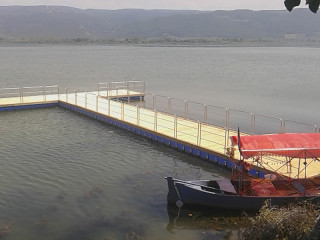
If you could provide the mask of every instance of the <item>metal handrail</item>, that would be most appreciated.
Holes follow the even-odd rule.
[[[177,133],[183,125],[183,120],[193,121],[196,127],[190,127],[197,131],[197,137],[195,134],[185,133],[197,138],[197,144],[200,145],[202,141],[209,141],[214,142],[214,140],[203,138],[206,132],[204,126],[207,124],[216,127],[220,127],[225,130],[225,135],[215,134],[225,138],[225,147],[229,146],[229,133],[233,123],[237,120],[237,116],[233,116],[233,113],[240,113],[247,118],[248,129],[248,134],[254,134],[258,130],[257,125],[260,121],[270,123],[270,120],[276,120],[273,126],[279,125],[279,132],[282,133],[288,131],[288,124],[292,123],[297,125],[297,130],[302,126],[306,126],[314,132],[320,132],[318,125],[283,119],[278,117],[259,114],[241,110],[224,108],[218,106],[202,104],[202,103],[173,98],[161,95],[158,95],[142,92],[147,96],[151,96],[152,107],[148,108],[144,101],[144,109],[154,109],[153,113],[144,112],[141,106],[137,106],[136,110],[127,108],[124,102],[110,106],[112,100],[100,98],[99,93],[102,89],[113,90],[118,90],[124,86],[128,94],[131,88],[139,88],[143,87],[143,91],[145,90],[145,83],[142,81],[135,81],[98,83],[98,94],[84,92],[80,92],[66,88],[65,92],[66,96],[66,102],[69,102],[74,97],[74,103],[77,105],[83,105],[99,111],[106,110],[109,115],[114,113],[120,116],[120,119],[124,119],[124,111],[137,111],[136,117],[131,117],[139,125],[147,121],[142,116],[147,115],[153,120],[147,122],[154,125],[154,129],[161,127],[165,127],[173,132],[173,136],[177,138]],[[7,96],[14,97],[12,96],[20,97],[20,103],[24,102],[24,97],[38,95],[43,97],[46,102],[48,95],[57,94],[60,101],[60,90],[58,85],[49,85],[47,86],[34,86],[18,88],[0,88],[0,98]],[[170,127],[166,126],[157,125],[162,118],[160,114],[169,114],[173,117],[172,120],[163,119],[170,122]],[[180,107],[183,113],[177,114],[173,106]],[[159,99],[165,99],[162,111],[158,111],[161,107]],[[213,117],[213,123],[210,122]],[[212,109],[214,113],[212,117]],[[220,121],[221,124],[216,124]]]
[[[0,91],[0,98],[11,97],[19,97],[20,99],[20,103],[23,103],[25,97],[36,96],[42,96],[44,101],[47,101],[47,96],[57,94],[57,100],[61,99],[60,98],[60,93],[59,86],[57,85],[50,85],[46,86],[30,86],[18,88],[8,87],[10,88],[1,88]]]
[[[278,129],[280,133],[286,131],[286,122],[293,122],[310,126],[314,129],[314,132],[320,132],[320,128],[317,127],[317,125],[307,124],[295,121],[285,120],[278,117],[252,113],[252,112],[235,109],[231,109],[225,108],[218,106],[202,104],[198,102],[189,101],[176,98],[169,97],[161,95],[157,95],[150,93],[145,93],[145,96],[151,96],[152,106],[150,107],[146,106],[148,102],[144,102],[143,106],[148,109],[159,110],[161,107],[157,98],[164,98],[168,101],[162,101],[166,106],[162,106],[162,113],[167,113],[175,116],[181,118],[192,120],[198,120],[201,124],[206,123],[211,124],[215,126],[223,128],[225,131],[225,148],[228,147],[230,142],[229,135],[230,130],[237,130],[235,129],[231,129],[231,124],[237,119],[232,116],[234,112],[243,114],[247,114],[246,115],[249,121],[248,130],[247,134],[254,134],[257,130],[257,120],[260,117],[268,118],[270,119],[279,121],[279,125]],[[203,112],[203,121],[200,122],[201,118],[196,119],[191,117],[192,113],[191,111],[190,104],[198,104]],[[185,109],[183,114],[177,114],[173,107],[176,99],[181,103],[185,105],[180,107]],[[220,122],[224,124],[218,125],[215,123],[217,115],[223,117]],[[212,107],[215,111],[220,110],[212,116],[214,121],[215,122],[211,123],[211,111]],[[264,122],[268,122],[267,118]],[[241,124],[240,127],[241,130]]]
[[[26,87],[23,87],[23,89],[37,88],[43,88],[45,86],[30,86]]]
[[[288,122],[295,123],[301,125],[308,126],[314,128],[314,131],[316,134],[317,130],[317,125],[313,124],[305,123],[298,121],[290,120],[286,119],[284,120],[283,121],[283,126],[282,124],[283,128],[283,132],[286,132],[286,123]]]
[[[0,88],[0,92],[2,90],[19,90],[21,88],[15,88],[11,87],[13,88]]]
[[[144,126],[149,128],[153,125],[153,130],[157,131],[159,128],[164,129],[168,129],[167,133],[177,139],[178,132],[191,137],[191,141],[200,147],[203,142],[217,144],[224,148],[225,150],[228,145],[229,132],[230,128],[230,120],[232,120],[232,113],[234,112],[244,114],[245,118],[248,118],[250,125],[250,133],[253,134],[256,130],[258,117],[268,118],[279,121],[280,125],[280,133],[285,127],[287,122],[292,122],[302,124],[301,122],[286,120],[283,121],[281,118],[260,114],[256,114],[246,111],[224,108],[217,106],[201,104],[202,103],[184,100],[185,108],[185,116],[172,115],[172,107],[174,98],[167,97],[162,95],[157,95],[146,93],[152,96],[152,103],[154,112],[143,112],[140,106],[136,106],[136,109],[126,108],[126,104],[122,102],[117,105],[113,105],[111,110],[109,106],[108,111],[115,114],[117,118],[125,120],[124,115],[125,111],[136,112],[136,116],[130,114],[130,119],[126,120],[135,122],[140,126]],[[205,125],[212,126],[216,126],[205,122],[207,122],[210,108],[220,111],[214,115],[222,116],[225,120],[225,125],[220,128],[225,130],[225,134],[214,133],[204,127]],[[187,118],[191,115],[189,112],[192,108],[189,107],[194,105],[198,105],[200,109],[204,112],[203,117],[203,121],[191,119]],[[161,112],[158,111],[159,107],[156,103],[159,103],[159,98],[165,98],[165,104],[168,106]],[[215,135],[218,139],[225,138],[225,143],[223,144],[219,141],[215,141]],[[167,114],[173,117],[172,119],[167,119],[161,116],[162,114]],[[98,106],[100,99],[97,95],[96,98],[96,109],[99,110]],[[182,121],[187,120],[194,123],[194,125],[187,125]],[[317,125],[306,124],[304,125],[311,126],[317,131],[318,131]],[[102,101],[106,101],[110,107],[110,100],[105,99]],[[182,130],[188,127],[194,131]],[[212,137],[206,137],[209,132]],[[164,124],[163,120],[169,123],[168,124]],[[183,100],[177,99],[182,102]],[[102,109],[108,110],[103,107]]]
[[[145,94],[145,83],[142,81],[137,81],[133,80],[135,81],[120,81],[110,82],[98,83],[98,95],[100,95],[101,91],[106,91],[107,96],[106,97],[108,98],[113,95],[113,91],[116,91],[116,96],[120,95],[119,94],[119,91],[126,91],[125,95],[130,95],[130,93],[134,91]],[[130,102],[130,98],[128,98],[128,102]],[[141,98],[140,101],[141,103]]]
[[[256,123],[256,117],[262,117],[271,119],[275,120],[279,120],[280,124],[280,126],[279,133],[283,133],[283,119],[278,117],[265,115],[261,114],[254,114],[253,119],[254,117],[253,128],[251,132],[251,134],[254,134],[255,133]]]

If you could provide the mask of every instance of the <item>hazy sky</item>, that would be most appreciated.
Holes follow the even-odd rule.
[[[0,6],[19,5],[27,6],[36,5],[51,5],[70,6],[83,9],[115,9],[130,8],[153,9],[176,9],[209,10],[225,10],[242,9],[261,10],[280,9],[285,10],[284,3],[283,5],[284,0],[0,0]],[[304,5],[302,0],[302,5]]]

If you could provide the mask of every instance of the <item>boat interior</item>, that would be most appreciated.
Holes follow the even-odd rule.
[[[240,179],[234,180],[224,179],[212,181],[207,182],[206,186],[202,186],[202,190],[204,190],[222,194],[230,195],[253,196],[307,196],[320,196],[320,177],[316,178],[296,179]]]

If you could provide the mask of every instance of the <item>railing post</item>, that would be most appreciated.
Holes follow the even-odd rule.
[[[185,102],[185,118],[188,118],[188,103],[186,99]]]
[[[129,87],[129,81],[126,81],[127,95],[129,100],[129,92],[130,94]]]
[[[85,107],[87,110],[87,91],[85,94]]]
[[[229,127],[230,121],[230,112],[228,108],[226,108],[226,117],[225,128],[228,129],[229,129],[230,125]]]
[[[110,116],[111,111],[110,108],[111,106],[110,101],[112,100],[108,99],[108,116]]]
[[[107,99],[109,99],[109,95],[110,87],[110,83],[107,83]]]
[[[229,141],[229,137],[230,125],[229,126],[230,122],[230,112],[228,108],[226,108],[226,115],[225,130],[225,142],[224,151],[226,154],[226,150],[229,144],[228,145]]]
[[[178,139],[177,138],[177,117],[178,116],[174,115],[174,138]]]
[[[154,131],[157,131],[157,112],[154,108]]]
[[[197,142],[197,146],[200,146],[201,142],[201,123],[202,122],[198,121],[198,127]]]
[[[281,133],[285,133],[285,119],[281,119]]]
[[[208,120],[207,119],[207,112],[208,108],[206,104],[204,104],[204,121],[206,124]]]
[[[23,103],[23,88],[20,88],[20,102]]]
[[[137,106],[137,124],[139,127],[140,123],[140,108],[138,104]]]
[[[68,104],[68,88],[66,88],[66,101]]]
[[[252,136],[254,134],[255,130],[255,116],[252,112],[251,114],[251,129],[250,129]]]
[[[124,118],[124,102],[121,102],[121,119],[123,122]]]
[[[97,94],[96,99],[96,112],[98,112],[98,106],[99,108],[98,104],[99,100],[99,96]]]
[[[46,88],[47,87],[43,86],[43,98],[45,102],[46,100]]]

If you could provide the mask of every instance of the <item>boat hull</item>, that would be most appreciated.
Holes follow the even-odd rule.
[[[240,211],[238,210],[256,211],[260,209],[264,204],[266,200],[270,200],[272,205],[285,205],[291,203],[297,202],[312,198],[315,198],[315,196],[251,196],[242,196],[235,194],[227,194],[208,191],[204,190],[200,187],[202,181],[192,181],[186,182],[175,179],[168,177],[167,179],[169,191],[167,196],[168,204],[170,205],[174,204],[182,206],[192,206],[208,208],[214,208]]]

